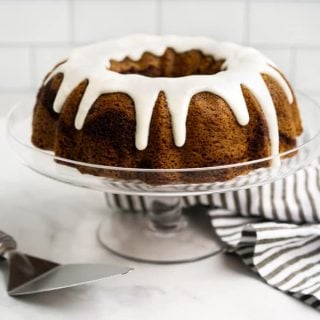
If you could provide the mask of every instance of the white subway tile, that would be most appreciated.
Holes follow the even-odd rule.
[[[157,10],[156,1],[154,0],[138,0],[132,1],[128,0],[120,1],[105,1],[95,0],[91,1],[87,0],[85,1],[78,1],[74,2],[74,25],[75,41],[82,42],[88,42],[100,40],[103,40],[109,37],[125,35],[132,33],[155,33],[157,25],[156,8]]]
[[[34,68],[34,73],[33,84],[37,87],[39,87],[42,81],[49,71],[57,64],[66,58],[68,53],[71,49],[71,47],[48,47],[44,48],[36,48],[34,54],[35,63]]]
[[[298,88],[304,91],[315,92],[320,92],[320,50],[298,50],[296,54],[296,64],[295,81],[297,88]]]
[[[11,43],[17,42],[22,43],[28,42],[32,43],[43,42],[65,42],[70,40],[69,18],[68,5],[68,1],[57,1],[49,0],[45,1],[37,0],[32,1],[2,0],[0,3],[0,42]]]
[[[0,88],[22,88],[29,87],[31,83],[31,71],[30,54],[30,50],[26,48],[0,48]]]
[[[211,36],[221,40],[230,40],[238,42],[242,42],[244,39],[245,27],[245,1],[190,1],[178,0],[174,1],[168,0],[164,0],[161,4],[161,20],[162,24],[161,28],[161,32],[165,34],[170,33],[193,35],[202,35]]]
[[[8,92],[4,91],[0,91],[0,117],[6,116],[12,107],[17,103],[21,101],[27,101],[33,103],[34,100],[36,96],[36,92],[34,91],[29,90],[25,91],[12,91]]]
[[[261,44],[286,45],[292,45],[296,46],[301,45],[320,45],[320,39],[319,35],[320,27],[320,3],[312,2],[251,2],[249,21],[249,39],[250,43]]]
[[[280,69],[289,80],[292,76],[293,74],[292,57],[291,59],[292,54],[290,49],[267,48],[257,46],[253,46],[260,51],[267,57],[273,61],[276,66]]]

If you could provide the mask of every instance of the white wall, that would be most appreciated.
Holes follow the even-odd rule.
[[[211,36],[223,40],[229,40],[251,45],[263,51],[281,67],[295,86],[320,99],[320,1],[313,0],[155,0],[0,0],[0,114],[4,114],[15,101],[30,93],[34,93],[44,75],[71,47],[84,43],[137,32],[152,33],[170,33]]]

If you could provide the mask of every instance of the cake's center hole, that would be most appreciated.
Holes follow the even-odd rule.
[[[126,58],[121,61],[110,60],[110,70],[123,74],[137,74],[152,77],[179,77],[191,75],[206,75],[218,73],[221,69],[224,60],[216,60],[213,56],[204,54],[199,50],[191,50],[181,53],[177,53],[171,48],[167,48],[162,56],[156,56],[150,52],[145,52],[138,61],[134,61],[129,58]]]

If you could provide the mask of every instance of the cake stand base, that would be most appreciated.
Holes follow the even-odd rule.
[[[163,264],[191,262],[210,257],[222,251],[222,245],[216,237],[210,223],[209,219],[200,208],[195,212],[189,212],[192,210],[183,210],[181,216],[178,208],[173,214],[173,206],[170,214],[171,220],[169,224],[162,225],[149,214],[113,211],[101,222],[98,232],[98,238],[102,245],[114,253],[123,257],[138,261],[145,262]],[[171,219],[178,212],[177,219]],[[162,221],[163,219],[163,207],[161,209]],[[179,204],[174,207],[179,208]]]

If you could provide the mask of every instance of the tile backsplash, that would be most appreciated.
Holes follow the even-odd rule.
[[[150,33],[165,34],[169,33],[210,36],[222,40],[228,40],[253,46],[262,51],[274,61],[283,70],[294,85],[312,95],[320,98],[320,1],[313,0],[143,0],[0,0],[0,115],[5,113],[14,101],[35,92],[46,72],[74,46],[90,42],[133,33]]]

